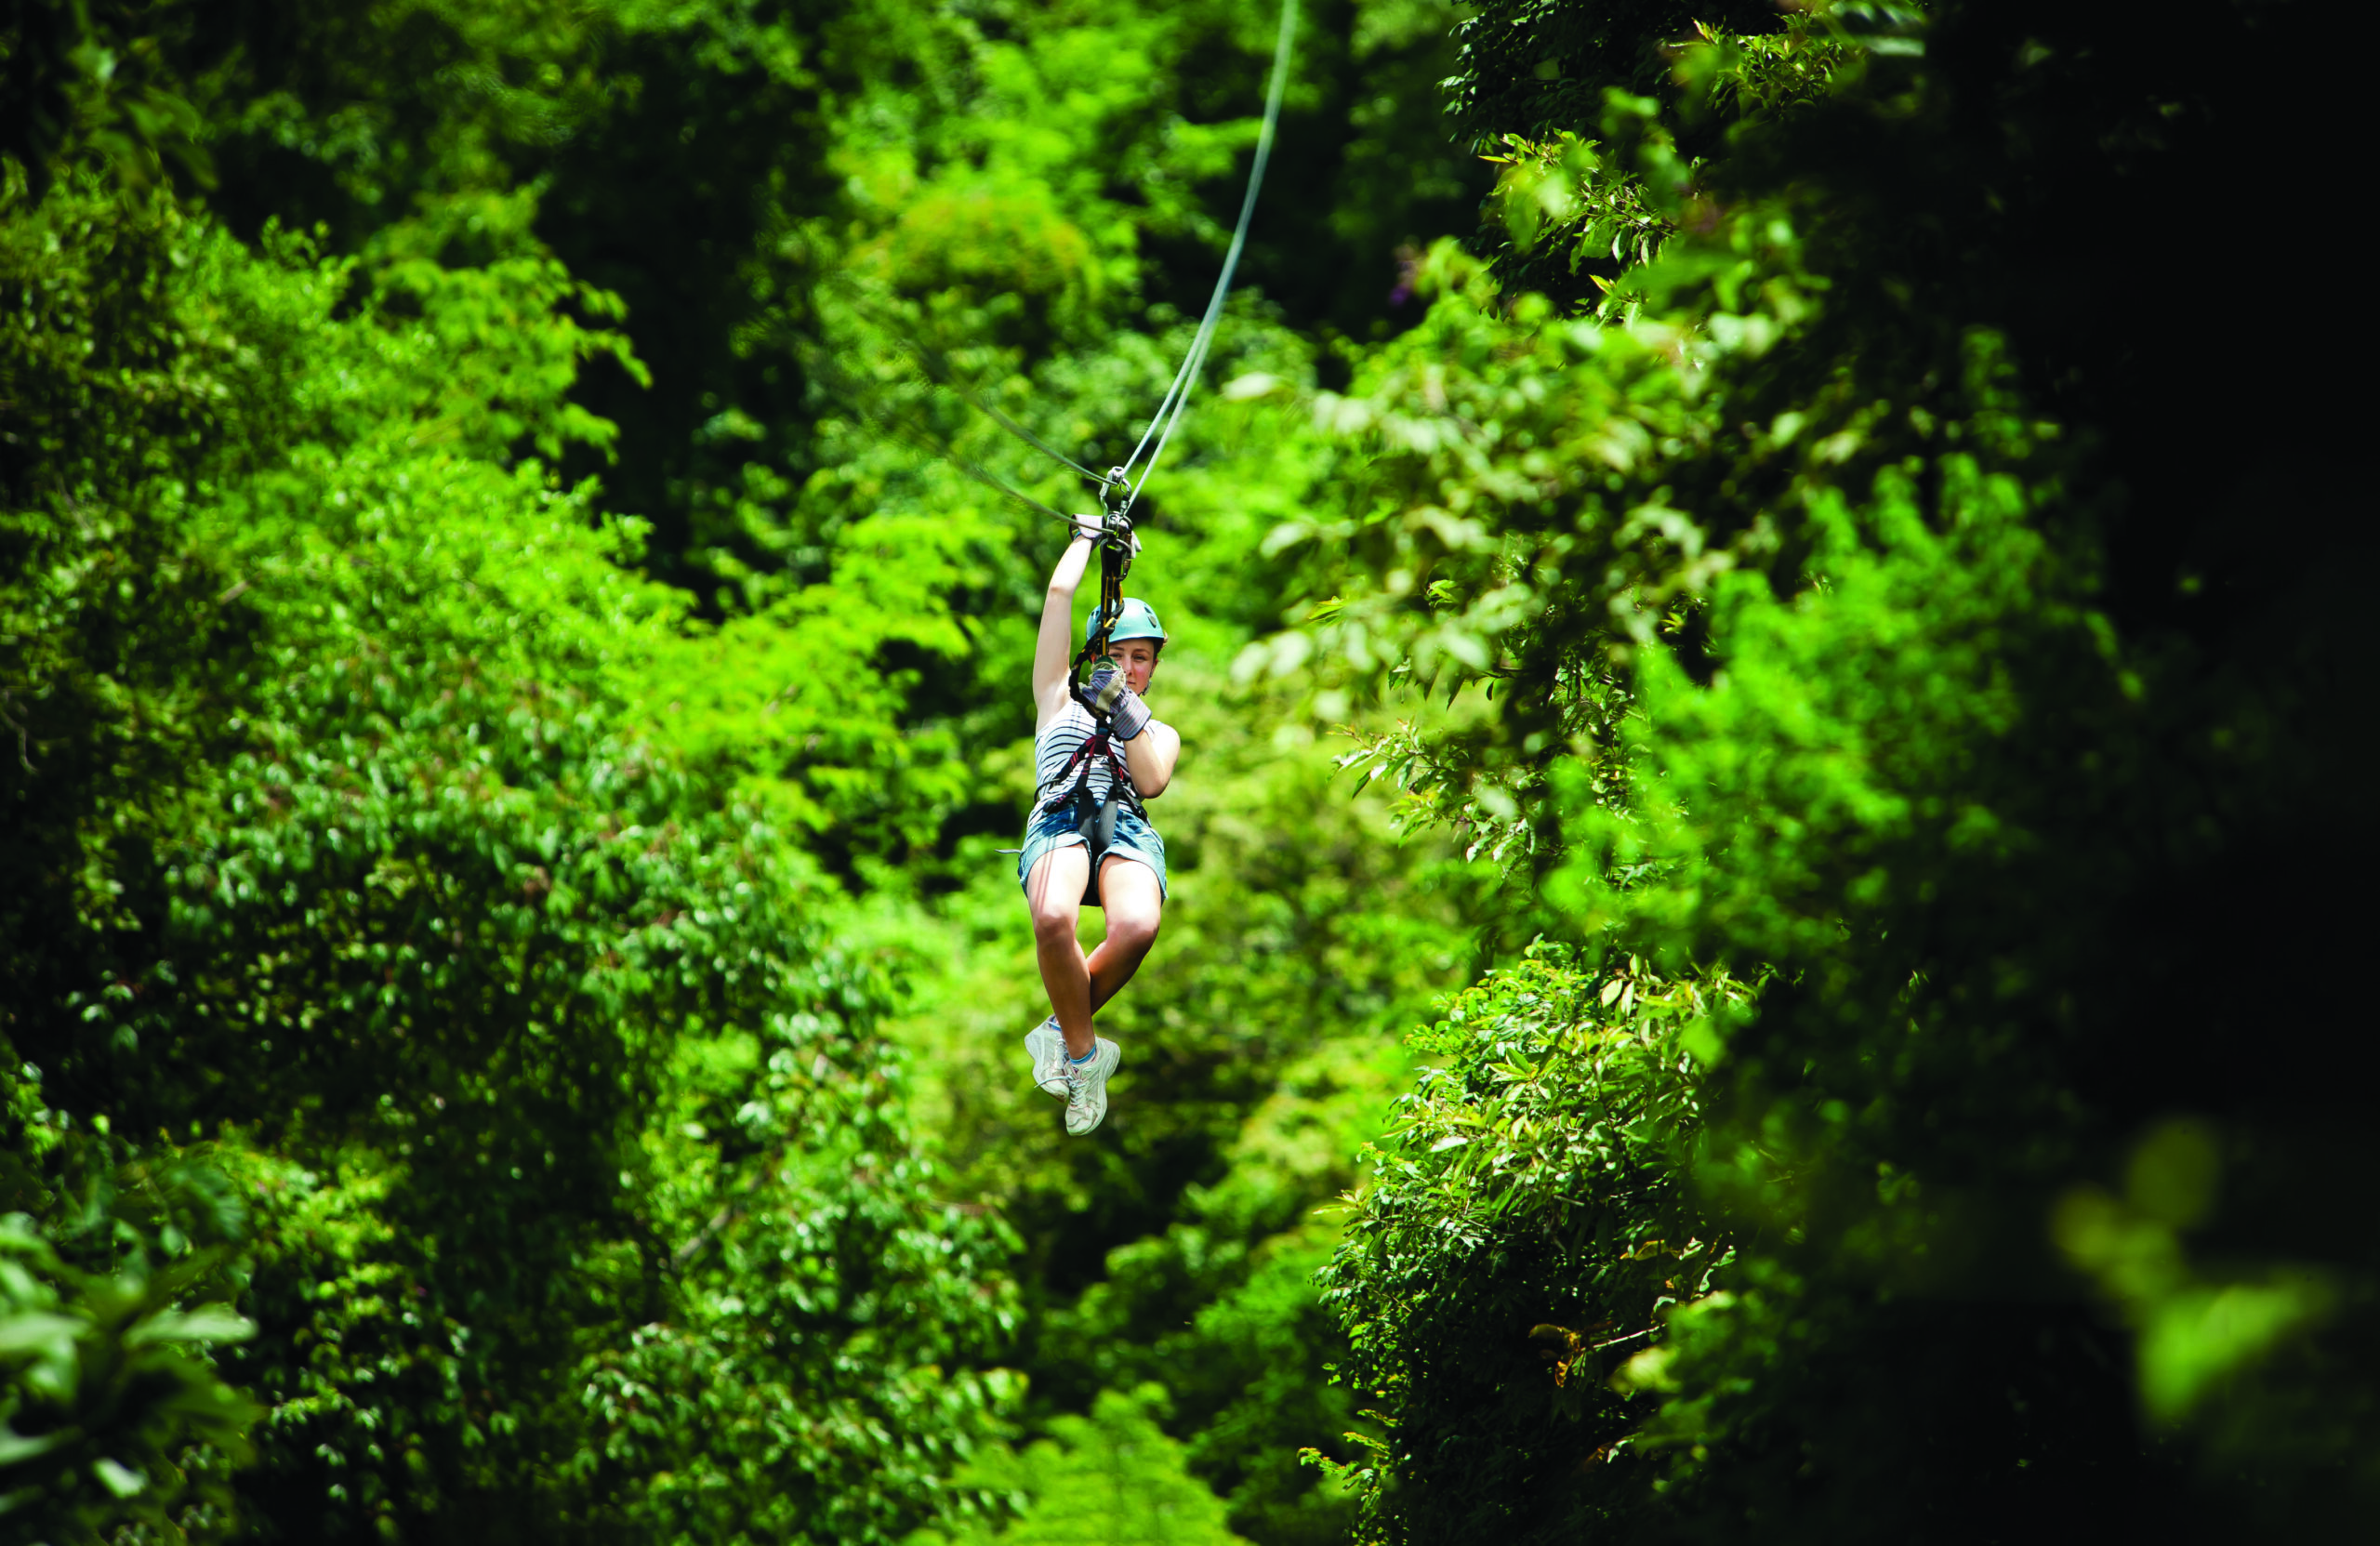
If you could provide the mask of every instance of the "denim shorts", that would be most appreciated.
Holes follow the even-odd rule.
[[[1021,886],[1027,881],[1035,864],[1045,854],[1058,848],[1083,843],[1078,817],[1070,807],[1045,813],[1038,812],[1028,824],[1016,871]],[[1110,854],[1143,862],[1156,873],[1162,898],[1168,894],[1168,877],[1163,839],[1148,822],[1130,811],[1118,809]]]

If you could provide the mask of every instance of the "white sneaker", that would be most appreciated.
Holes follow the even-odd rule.
[[[1067,1099],[1068,1090],[1064,1068],[1067,1056],[1057,1017],[1053,1014],[1025,1037],[1025,1045],[1031,1058],[1034,1082],[1042,1092],[1062,1100]]]
[[[1068,1059],[1064,1066],[1068,1096],[1064,1123],[1069,1136],[1084,1136],[1099,1127],[1108,1109],[1107,1081],[1120,1064],[1120,1049],[1104,1037],[1095,1037],[1092,1057],[1080,1064]]]

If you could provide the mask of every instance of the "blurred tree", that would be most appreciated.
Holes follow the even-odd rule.
[[[182,6],[129,4],[122,0],[11,0],[0,29],[0,154],[13,159],[35,193],[46,191],[57,166],[80,153],[96,156],[129,187],[146,187],[172,172],[205,187],[213,185],[213,162],[204,147],[204,117],[187,96],[186,77],[168,43],[182,32]]]
[[[820,937],[814,872],[750,813],[632,733],[623,686],[670,635],[669,598],[624,572],[636,535],[508,450],[607,432],[562,395],[586,352],[616,346],[554,310],[610,304],[533,258],[464,271],[392,265],[359,297],[355,267],[270,232],[261,257],[153,192],[130,198],[78,172],[35,204],[13,168],[0,245],[7,259],[7,652],[0,671],[17,743],[7,764],[8,1064],[39,1071],[45,1124],[141,1136],[112,1163],[155,1176],[212,1166],[253,1228],[215,1227],[256,1339],[219,1357],[223,1376],[263,1402],[256,1468],[220,1486],[245,1418],[213,1379],[142,1354],[94,1475],[132,1516],[307,1539],[376,1529],[496,1540],[616,1528],[727,1539],[757,1519],[853,1540],[893,1538],[948,1507],[940,1481],[1013,1395],[984,1365],[1009,1323],[999,1228],[940,1202],[906,1125],[896,1064],[869,1028],[885,1005],[881,982]],[[106,1381],[110,1348],[176,1338],[173,1300],[206,1290],[207,1240],[189,1223],[138,1222],[112,1245],[87,1183],[34,1176],[13,1325],[32,1363],[10,1368],[16,1463],[80,1453],[60,1337]],[[37,1478],[28,1504],[93,1520],[91,1498]],[[101,1260],[71,1261],[96,1226]]]
[[[1444,1411],[1418,1383],[1381,1389],[1392,1424],[1368,1487],[1376,1539],[1437,1539],[1432,1520],[1561,1539],[1593,1523],[1645,1539],[1987,1539],[2057,1526],[2222,1538],[2338,1530],[2372,1505],[2373,1257],[2335,1230],[2363,1152],[2351,1093],[2301,1074],[2347,1058],[2334,1019],[2293,1020],[2287,1054],[2242,1057],[2240,1027],[2272,1021],[2271,963],[2344,958],[2355,928],[2340,911],[2240,901],[2312,895],[2371,852],[2372,826],[2348,786],[2366,738],[2339,673],[2370,538],[2347,522],[2345,403],[2329,342],[2274,343],[2275,392],[2243,336],[2201,326],[2192,279],[2162,244],[2215,186],[2253,186],[2288,208],[2320,202],[2293,119],[2264,111],[2258,83],[2301,69],[2291,32],[2263,8],[2209,4],[2144,40],[2118,7],[1816,7],[1761,33],[1673,33],[1659,96],[1607,69],[1567,124],[1516,122],[1498,206],[1517,253],[1624,259],[1611,282],[1532,300],[1445,251],[1430,321],[1363,363],[1354,392],[1313,403],[1342,443],[1302,534],[1312,617],[1250,656],[1344,691],[1411,680],[1492,694],[1486,720],[1375,743],[1423,816],[1457,819],[1507,856],[1533,922],[1605,971],[1625,952],[1678,979],[1712,967],[1769,974],[1750,1015],[1678,1033],[1701,1063],[1708,1135],[1671,1153],[1738,1258],[1618,1379],[1651,1419],[1623,1446],[1584,1422],[1532,1470],[1491,1473],[1417,1439],[1548,1399],[1520,1302],[1432,1354],[1353,1243],[1337,1271],[1380,1379],[1423,1356],[1508,1372]],[[1426,1291],[1528,1297],[1531,1269],[1487,1252]],[[1389,1161],[1372,1212],[1435,1207],[1439,1171]],[[1460,102],[1536,99],[1475,59]],[[2340,293],[2342,248],[2307,257],[2307,293]],[[1615,249],[1612,224],[1643,218],[1648,239]],[[1555,1123],[1583,1143],[1592,1104]]]
[[[235,1188],[204,1157],[144,1157],[100,1124],[81,1127],[44,1103],[37,1077],[0,1067],[0,1513],[12,1539],[80,1541],[116,1538],[126,1529],[206,1540],[223,1539],[234,1523],[229,1469],[253,1457],[246,1434],[261,1410],[208,1366],[209,1351],[250,1337],[257,1328],[224,1303],[240,1287],[228,1257],[246,1236],[246,1219]],[[50,1221],[54,1237],[34,1223],[36,1215]]]

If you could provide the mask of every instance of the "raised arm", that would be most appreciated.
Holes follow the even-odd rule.
[[[1091,534],[1078,524],[1050,578],[1037,641],[1032,677],[1032,688],[1037,710],[1036,733],[1061,713],[1069,696],[1071,661],[1074,654],[1074,600],[1094,548]]]

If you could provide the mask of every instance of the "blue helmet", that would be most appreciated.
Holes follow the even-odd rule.
[[[1108,638],[1109,644],[1133,639],[1153,639],[1161,645],[1169,638],[1153,608],[1138,598],[1124,598]],[[1087,646],[1096,632],[1102,615],[1101,609],[1095,606],[1086,624],[1085,641]]]

